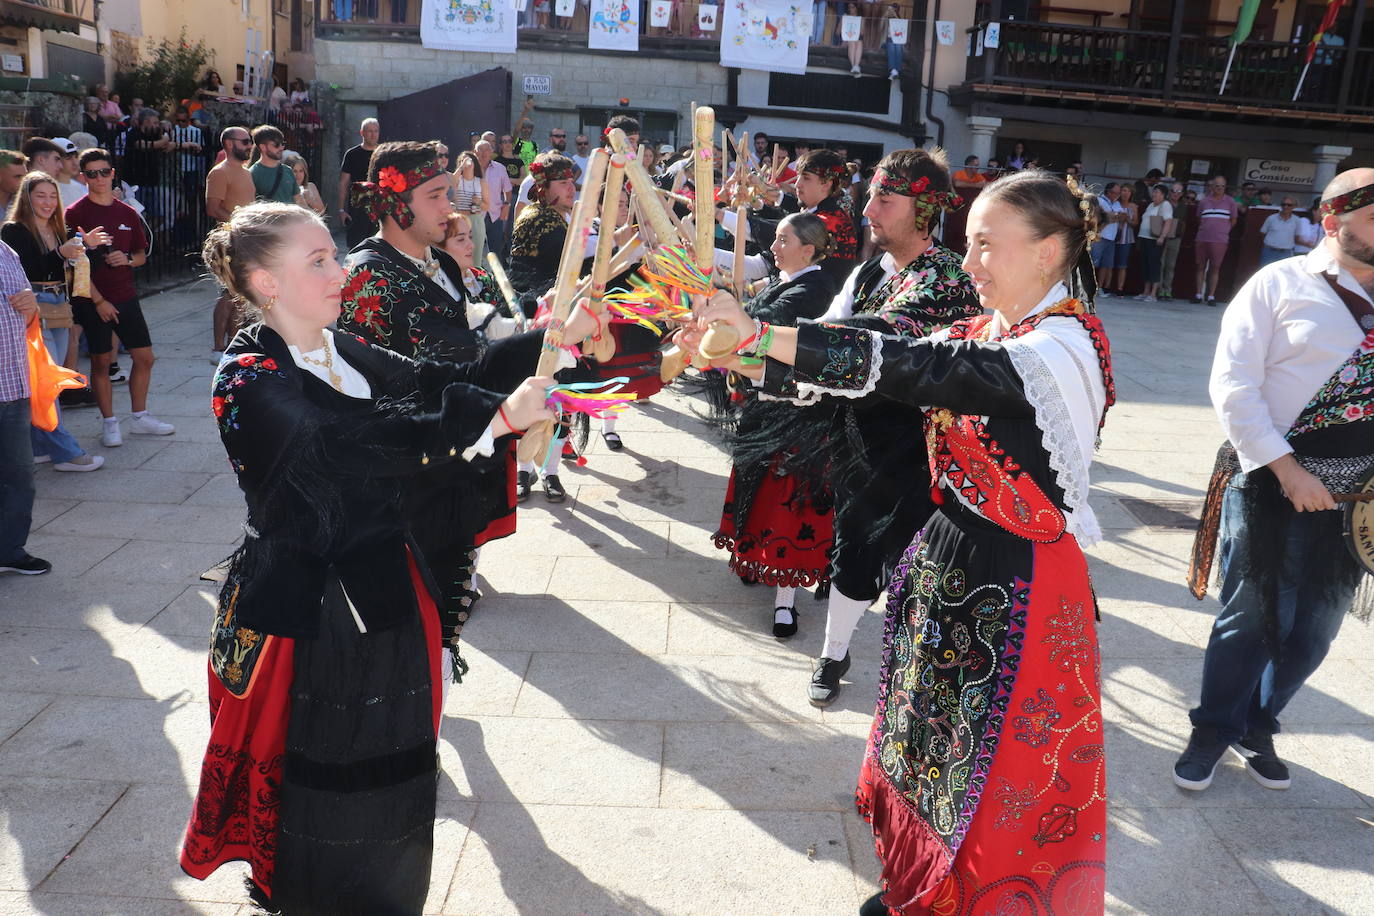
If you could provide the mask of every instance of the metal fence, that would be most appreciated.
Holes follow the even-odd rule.
[[[118,178],[141,208],[149,243],[148,262],[139,272],[139,284],[144,291],[172,286],[203,270],[200,254],[203,241],[212,225],[205,206],[205,177],[220,155],[219,133],[228,126],[242,126],[249,130],[261,124],[273,124],[285,133],[288,150],[301,154],[307,164],[309,177],[319,188],[324,130],[314,111],[270,112],[263,106],[245,106],[241,115],[199,125],[202,153],[180,150],[146,151],[132,148],[133,132],[126,132],[109,141]],[[173,124],[167,136],[176,141],[179,129]]]

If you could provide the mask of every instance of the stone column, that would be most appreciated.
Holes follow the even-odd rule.
[[[1153,131],[1147,131],[1144,135],[1148,150],[1147,157],[1146,172],[1152,169],[1158,169],[1162,172],[1167,172],[1166,164],[1168,151],[1180,140],[1180,134],[1175,132]]]
[[[1339,163],[1353,154],[1353,148],[1348,146],[1320,145],[1313,148],[1316,167],[1312,190],[1314,194],[1321,194],[1326,186],[1336,174]]]
[[[986,165],[989,158],[993,156],[993,145],[995,136],[1002,124],[1002,118],[981,116],[970,116],[966,118],[966,123],[971,135],[970,147],[966,155],[978,156],[982,164]],[[964,156],[954,155],[952,160],[962,164]]]

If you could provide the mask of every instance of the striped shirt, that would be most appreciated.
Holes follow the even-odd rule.
[[[1198,199],[1199,219],[1196,241],[1203,242],[1218,242],[1223,243],[1229,240],[1232,222],[1238,215],[1238,204],[1231,198],[1224,195],[1217,198],[1209,195]]]
[[[15,401],[29,396],[25,321],[18,311],[11,307],[8,300],[14,294],[31,287],[29,281],[23,270],[19,257],[8,245],[0,241],[0,402]]]

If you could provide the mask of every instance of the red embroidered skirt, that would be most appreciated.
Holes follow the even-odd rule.
[[[900,916],[965,916],[1012,913],[1040,916],[1087,916],[1104,912],[1106,808],[1105,762],[1100,695],[1100,660],[1096,638],[1093,600],[1083,554],[1070,534],[1055,543],[1033,545],[1033,578],[1029,590],[1018,664],[1009,672],[1014,679],[1003,724],[972,820],[952,862],[921,811],[889,781],[879,760],[885,709],[880,705],[860,775],[856,804],[874,831],[878,856],[883,863],[884,903]],[[888,619],[888,640],[892,638],[894,620]]]
[[[797,499],[795,477],[776,475],[771,469],[765,472],[750,503],[745,509],[748,518],[738,518],[739,490],[736,471],[732,468],[719,529],[712,538],[716,546],[730,551],[730,567],[737,575],[775,586],[808,587],[829,582],[828,565],[833,542],[833,511],[828,505],[821,509],[811,503]]]
[[[282,775],[295,669],[296,640],[232,627],[233,602],[217,615],[217,632],[226,634],[230,640],[215,647],[230,653],[217,675],[212,658],[209,673],[211,732],[190,820],[184,835],[180,856],[182,870],[203,881],[228,861],[247,861],[251,867],[251,878],[267,898],[272,897],[281,809]],[[411,579],[417,597],[431,680],[433,723],[437,735],[442,706],[442,657],[438,613],[413,558],[409,559]]]

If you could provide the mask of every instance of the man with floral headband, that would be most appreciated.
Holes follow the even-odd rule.
[[[1374,463],[1374,180],[1374,169],[1364,168],[1339,173],[1325,188],[1318,211],[1324,238],[1309,254],[1272,263],[1256,272],[1233,297],[1223,317],[1210,383],[1210,394],[1229,440],[1218,455],[1188,575],[1194,596],[1204,597],[1214,549],[1220,558],[1220,608],[1204,655],[1200,702],[1189,714],[1193,728],[1188,746],[1174,766],[1175,782],[1197,792],[1210,786],[1217,764],[1228,749],[1245,761],[1251,776],[1267,789],[1287,789],[1292,777],[1273,746],[1282,710],[1322,662],[1347,612],[1367,619],[1371,608],[1364,588],[1356,595],[1362,569],[1344,545],[1342,517],[1331,495],[1350,492]]]
[[[451,180],[438,163],[436,143],[390,142],[379,145],[372,154],[367,181],[354,184],[354,205],[380,226],[377,234],[361,242],[347,257],[339,328],[409,358],[464,362],[480,361],[485,353],[484,338],[468,326],[462,269],[442,248],[452,207],[447,194]],[[473,463],[471,473],[456,476],[450,465],[438,470],[409,496],[407,509],[412,531],[441,592],[437,600],[443,618],[446,642],[457,637],[477,595],[473,583],[477,548],[486,541],[511,534],[515,530],[513,443],[508,443],[484,462]],[[526,333],[505,368],[510,391],[536,368],[543,333]],[[591,318],[581,318],[590,331]]]
[[[820,412],[825,428],[803,428],[794,422],[791,431],[764,430],[762,436],[790,437],[810,469],[827,466],[826,480],[834,492],[835,539],[825,641],[807,693],[813,706],[831,705],[840,693],[840,678],[850,669],[849,641],[863,613],[883,590],[908,544],[933,511],[928,467],[910,462],[910,455],[925,449],[921,413],[893,403],[848,405]],[[952,190],[947,161],[942,150],[907,149],[890,152],[877,166],[864,212],[876,243],[885,253],[862,263],[852,271],[821,320],[910,337],[923,337],[958,320],[983,312],[972,283],[960,266],[960,256],[933,239],[941,214],[961,203]],[[765,378],[764,391],[795,398],[798,390],[790,371]]]

